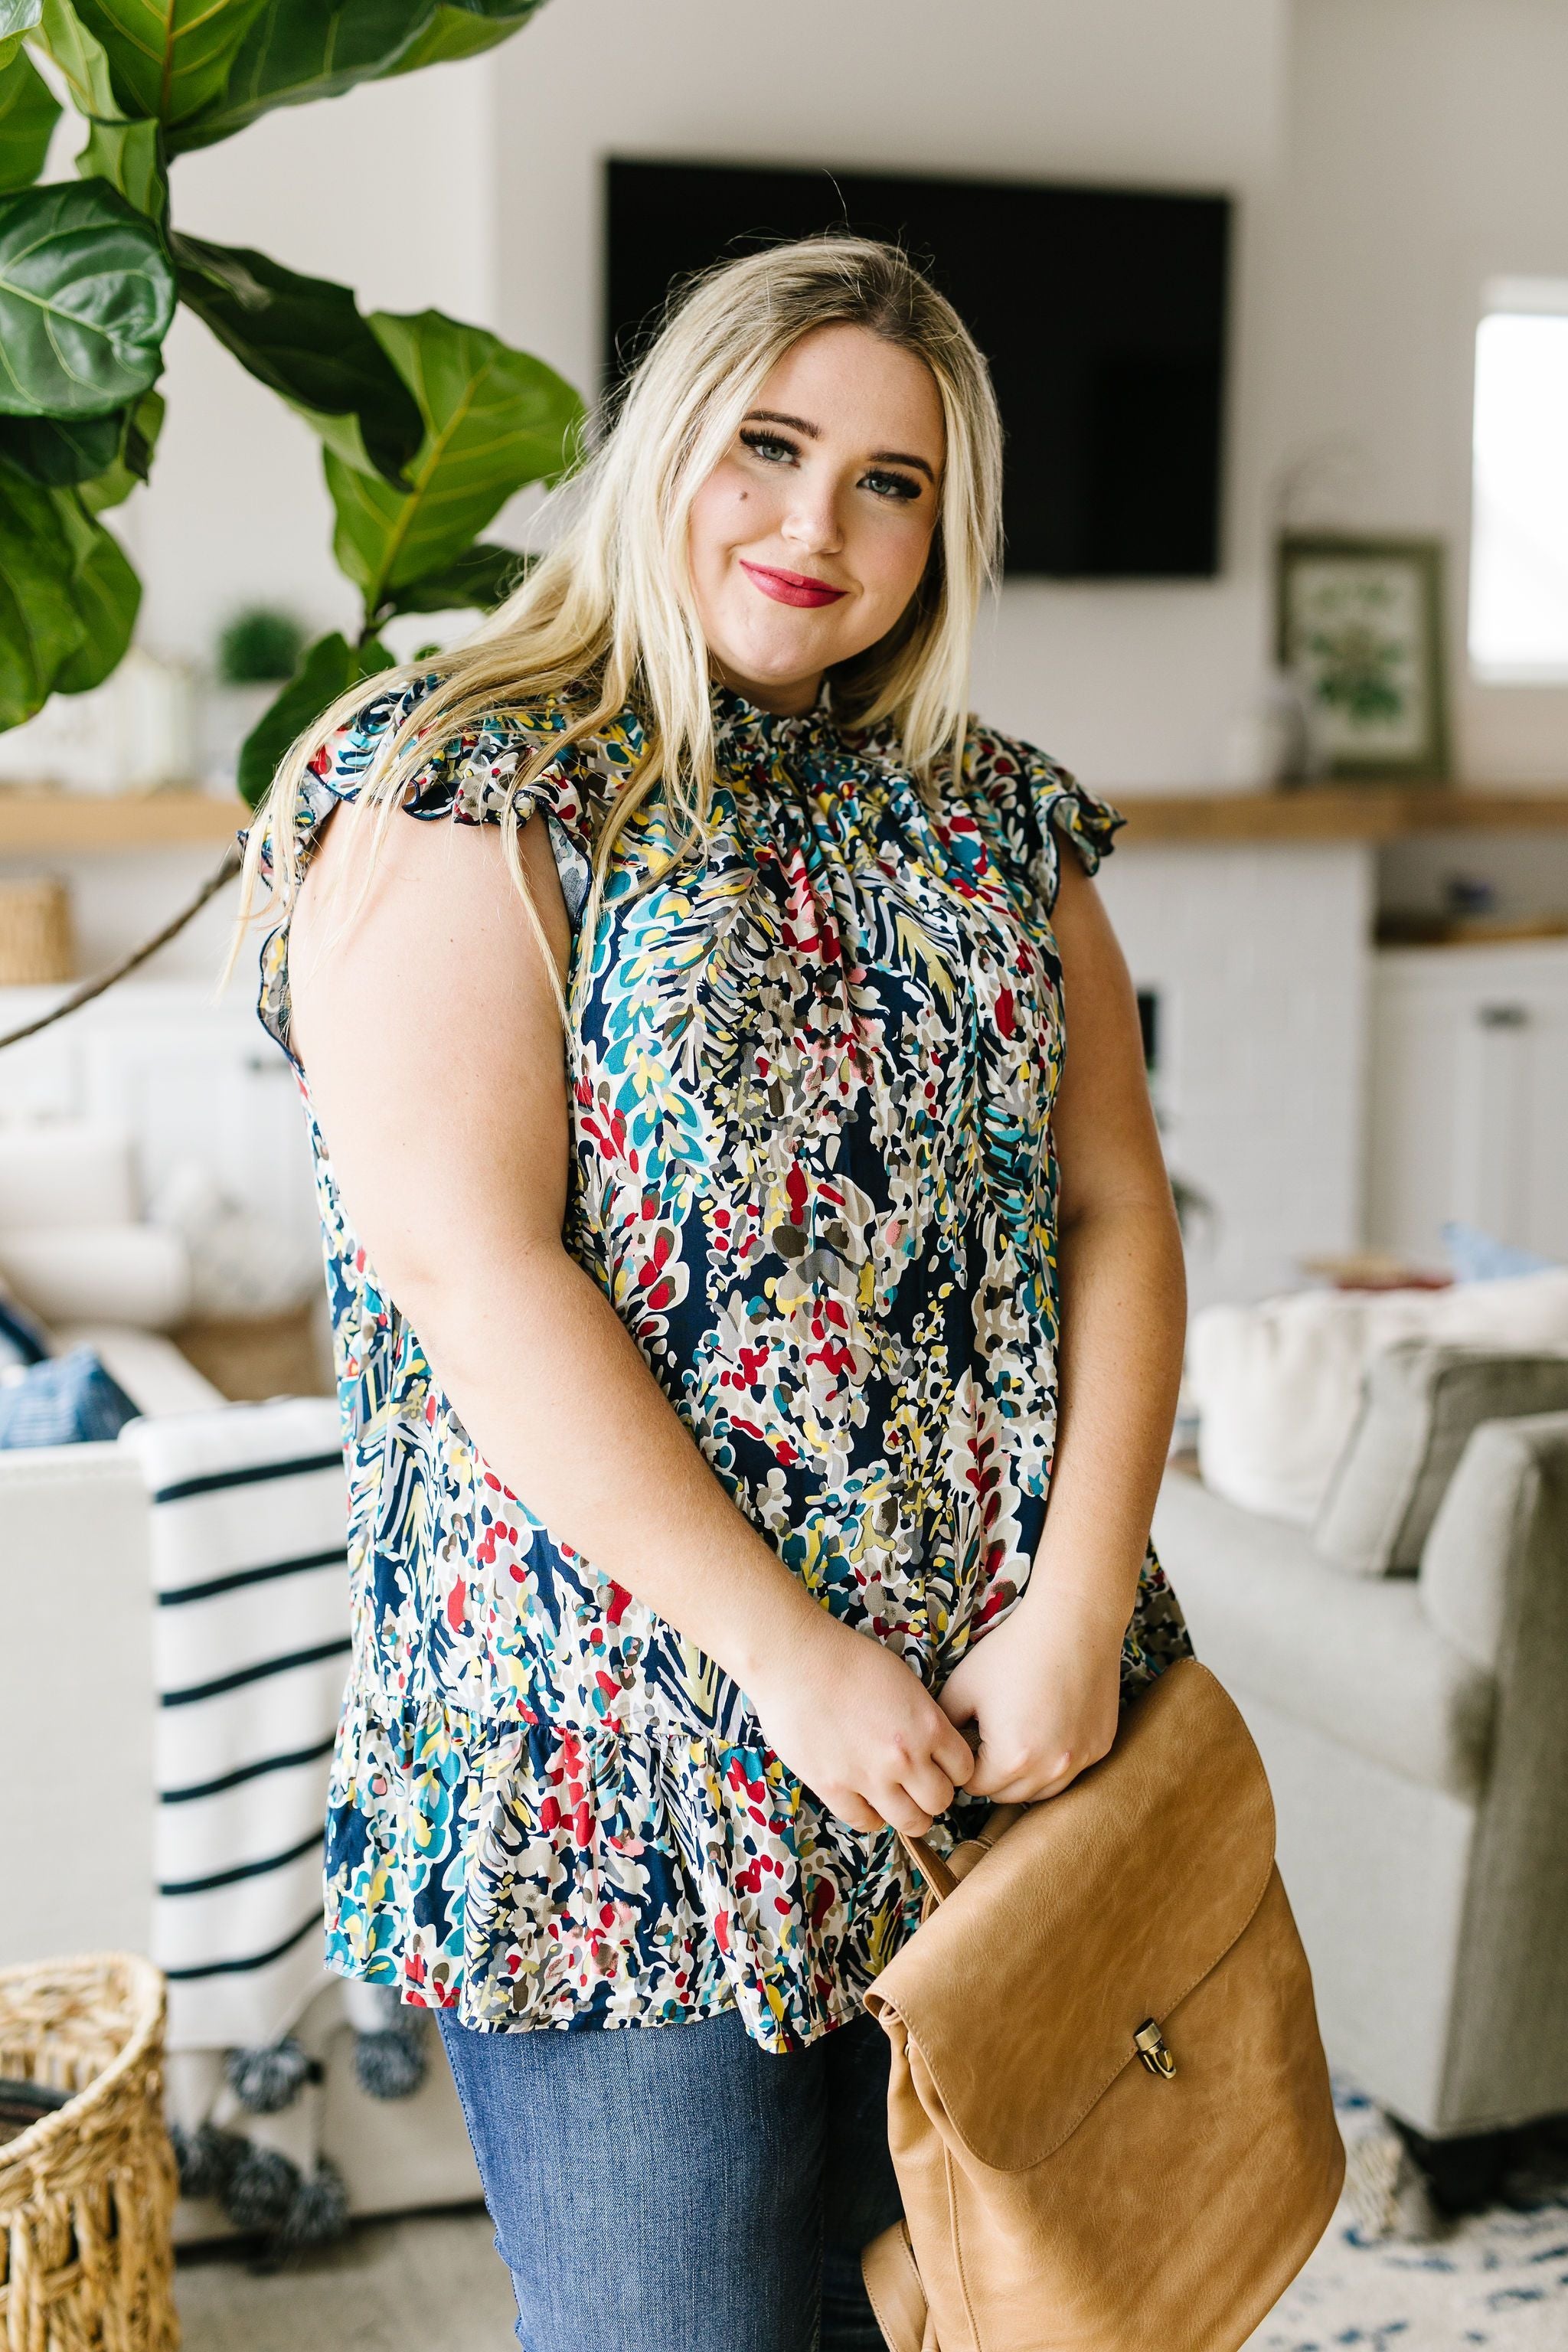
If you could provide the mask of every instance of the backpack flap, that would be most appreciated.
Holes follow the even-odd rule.
[[[1206,1668],[1191,1660],[1175,1663],[1126,1714],[1112,1752],[1057,1798],[1026,1809],[978,1859],[868,1990],[868,2007],[901,2020],[940,2109],[931,2121],[986,2167],[1016,2172],[1038,2163],[1067,2139],[1127,2065],[1181,2063],[1179,2021],[1172,2021],[1165,2058],[1162,2035],[1137,2037],[1149,2021],[1162,2027],[1243,1933],[1263,1896],[1274,1863],[1274,1813],[1263,1766],[1237,1709]]]

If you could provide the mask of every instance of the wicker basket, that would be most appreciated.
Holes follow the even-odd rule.
[[[75,964],[69,895],[66,883],[50,877],[0,881],[0,985],[51,984],[73,978]]]
[[[177,2191],[174,2162],[163,2116],[163,1983],[151,1962],[132,1955],[100,1955],[0,1970],[0,2075],[32,2079],[76,2094],[0,2148],[0,2344],[6,2352],[175,2352],[180,2334],[173,2300],[172,2217]]]

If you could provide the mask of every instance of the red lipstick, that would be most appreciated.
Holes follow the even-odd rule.
[[[821,607],[838,601],[847,592],[818,579],[758,564],[741,559],[742,568],[763,593],[777,602],[797,607]]]

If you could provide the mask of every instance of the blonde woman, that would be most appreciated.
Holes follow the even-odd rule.
[[[855,2256],[899,2210],[886,2141],[884,2046],[860,1996],[917,1918],[917,1893],[893,1831],[948,1832],[981,1800],[1047,1798],[1109,1748],[1121,1697],[1186,1646],[1146,1534],[1173,1412],[1183,1324],[1181,1260],[1125,971],[1089,879],[1117,820],[1039,753],[973,723],[966,708],[971,628],[997,542],[1000,433],[984,363],[954,312],[897,251],[844,238],[777,247],[719,269],[689,293],[640,366],[555,551],[462,650],[342,701],[280,772],[265,823],[282,913],[264,951],[263,1015],[301,1072],[325,1224],[350,1483],[355,1647],[329,1802],[328,1937],[332,1965],[437,2011],[531,2352],[797,2352],[878,2344]]]

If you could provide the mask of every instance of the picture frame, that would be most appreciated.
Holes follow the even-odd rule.
[[[1276,585],[1276,646],[1279,663],[1300,685],[1324,773],[1336,778],[1447,781],[1449,755],[1444,654],[1444,544],[1438,538],[1288,532],[1279,541]]]

